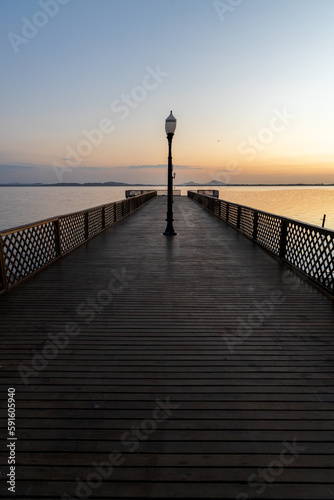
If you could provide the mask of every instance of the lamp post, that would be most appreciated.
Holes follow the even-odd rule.
[[[168,186],[167,209],[167,224],[165,232],[162,234],[167,235],[174,235],[178,234],[174,231],[173,224],[173,190],[172,157],[171,151],[172,149],[172,141],[176,127],[176,120],[171,111],[165,123],[165,130],[167,135],[169,151],[168,162]]]

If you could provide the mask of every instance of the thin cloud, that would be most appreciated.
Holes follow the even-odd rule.
[[[28,163],[10,163],[8,164],[0,164],[0,169],[34,169],[40,167],[40,166]]]
[[[75,167],[76,170],[94,170],[109,171],[114,167],[103,167],[97,166],[99,167],[88,166],[85,166],[81,167]]]
[[[125,167],[116,167],[119,168],[126,168],[131,170],[138,169],[156,169],[161,168],[165,169],[167,168],[167,164],[160,164],[158,165],[136,165]],[[184,165],[173,165],[173,168],[181,170],[181,169],[186,170],[202,170],[202,168],[200,167],[195,167]]]
[[[237,171],[234,169],[235,170],[231,169],[233,170],[225,169],[218,169],[217,172],[226,172],[231,173]]]

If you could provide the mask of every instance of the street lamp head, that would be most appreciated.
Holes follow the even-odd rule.
[[[171,110],[170,114],[166,120],[165,125],[165,130],[167,135],[172,134],[174,134],[176,127],[176,123],[177,121],[173,115]]]

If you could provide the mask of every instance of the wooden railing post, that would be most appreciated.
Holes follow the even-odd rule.
[[[102,220],[102,229],[105,229],[106,225],[105,220],[105,204],[102,208],[102,214],[101,212]]]
[[[253,232],[252,236],[253,240],[257,241],[258,224],[258,212],[256,211],[254,211],[253,226]]]
[[[229,222],[229,204],[227,201],[226,206],[226,222]]]
[[[280,248],[279,255],[281,259],[285,259],[286,248],[287,238],[287,230],[288,222],[286,219],[282,219],[281,226],[280,244]]]

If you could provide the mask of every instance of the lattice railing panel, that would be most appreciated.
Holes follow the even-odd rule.
[[[116,213],[116,221],[118,221],[122,219],[122,202],[117,202],[115,207]]]
[[[219,199],[220,207],[220,218],[224,220],[225,222],[227,219],[227,202],[220,200]]]
[[[257,237],[257,242],[264,246],[266,248],[271,251],[276,255],[280,255],[280,244],[281,238],[282,222],[281,218],[273,216],[274,215],[259,212],[258,216]]]
[[[40,269],[57,257],[56,244],[56,234],[53,222],[49,222],[30,227],[7,234],[3,236],[3,251],[6,269],[6,277],[8,286],[10,287],[36,271]]]
[[[137,209],[139,205],[138,206],[139,200],[136,198],[132,198],[128,201],[130,201],[130,203],[129,207],[130,211],[136,210]]]
[[[219,216],[219,201],[217,199],[213,199],[212,204],[213,202],[213,211],[214,215]]]
[[[316,280],[324,286],[332,291],[334,290],[334,234],[330,234],[326,232],[319,230],[312,226],[307,226],[297,222],[289,222],[287,228],[287,234],[285,255],[285,259],[297,268]]]
[[[105,206],[105,227],[108,227],[115,223],[115,204],[113,204],[115,203]]]
[[[130,203],[127,203],[125,200],[123,203],[123,215],[124,217],[130,213]]]
[[[229,204],[228,217],[228,223],[236,227],[237,227],[238,215],[238,206],[233,204]]]
[[[3,253],[2,250],[2,239],[0,236],[0,293],[5,290],[5,282],[4,278],[5,274],[5,268],[3,264],[4,264],[2,260]]]
[[[66,253],[84,242],[86,238],[85,227],[85,215],[84,211],[79,213],[60,218],[61,245],[62,253]]]
[[[241,207],[240,226],[240,228],[243,232],[252,237],[253,236],[254,226],[254,210],[245,207]]]
[[[96,209],[88,211],[88,236],[91,237],[98,233],[102,231],[103,227],[102,214],[102,207]]]

